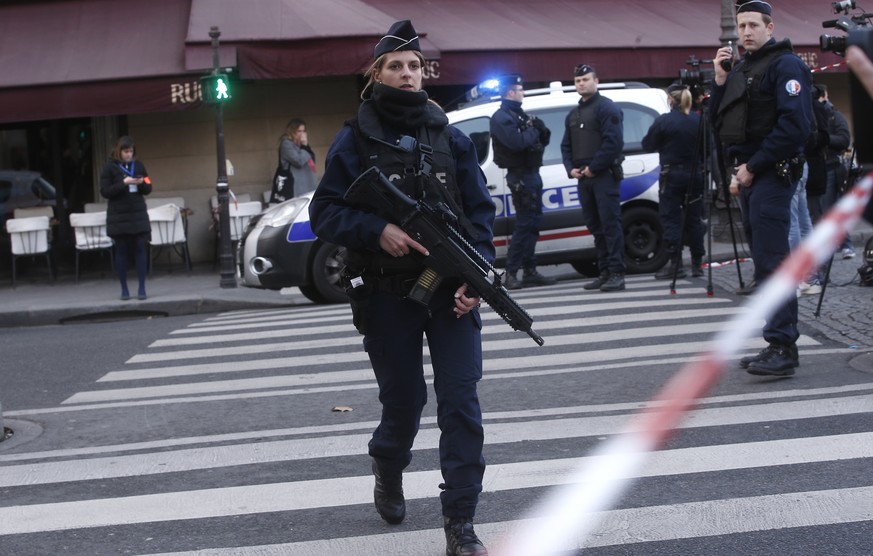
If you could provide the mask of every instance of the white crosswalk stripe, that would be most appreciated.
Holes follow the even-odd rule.
[[[72,441],[52,449],[0,451],[0,546],[102,527],[133,545],[146,527],[183,522],[194,532],[200,523],[229,524],[239,519],[291,516],[314,525],[326,511],[354,511],[371,519],[349,524],[333,535],[289,527],[280,542],[259,542],[254,535],[234,545],[210,544],[210,534],[163,540],[158,549],[139,548],[137,553],[160,555],[438,555],[445,549],[442,531],[424,518],[387,530],[372,508],[372,481],[367,463],[367,443],[377,422],[376,384],[346,306],[237,311],[211,316],[155,341],[119,368],[108,369],[92,386],[70,395],[60,406],[4,413],[7,419],[45,419],[66,414],[77,420],[108,419],[124,411],[181,416],[214,415],[224,404],[278,412],[302,421],[272,428],[250,424],[237,430],[179,425],[179,433],[115,442]],[[487,448],[490,453],[482,500],[501,500],[477,519],[476,530],[496,556],[500,540],[525,514],[509,500],[529,501],[535,493],[567,483],[593,443],[624,430],[631,414],[656,404],[646,397],[657,381],[700,353],[725,321],[744,311],[737,301],[724,296],[707,297],[705,289],[681,280],[675,296],[649,277],[628,277],[628,290],[618,294],[582,292],[579,281],[512,294],[529,311],[547,344],[539,348],[524,334],[512,331],[489,309],[483,307],[484,396],[501,401],[497,410],[482,402]],[[815,435],[804,432],[818,423],[866,423],[873,415],[873,381],[847,384],[797,384],[711,393],[681,423],[680,443],[654,453],[638,480],[703,482],[744,473],[873,462],[873,431],[859,425],[846,431],[830,425]],[[873,487],[851,481],[822,488],[809,478],[794,490],[710,494],[611,510],[586,546],[591,548],[642,543],[661,543],[798,527],[824,527],[873,521]],[[537,384],[552,380],[568,386],[578,379],[616,374],[639,377],[641,384],[626,392],[603,392],[593,397],[569,390],[560,402],[536,398]],[[404,490],[408,502],[434,505],[441,476],[435,464],[404,474]],[[435,415],[425,415],[414,448],[417,457],[432,463],[440,441]],[[848,357],[852,350],[804,334],[798,342],[802,358]],[[354,399],[361,412],[306,415],[335,400]],[[765,344],[759,339],[748,342],[749,354]],[[525,403],[513,404],[512,397],[523,391]],[[425,357],[425,375],[431,380],[433,371]],[[104,490],[111,485],[127,485],[116,492]]]

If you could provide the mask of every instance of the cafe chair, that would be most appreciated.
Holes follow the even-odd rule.
[[[79,282],[80,268],[79,260],[82,253],[93,251],[102,251],[108,254],[111,266],[114,270],[113,251],[114,241],[106,235],[106,212],[92,212],[90,213],[73,213],[69,214],[70,224],[75,236],[75,282]]]
[[[148,210],[149,219],[151,224],[151,231],[150,248],[158,247],[156,253],[150,258],[150,262],[156,259],[164,248],[172,249],[183,259],[186,270],[190,273],[191,267],[186,234],[180,207],[174,204],[165,204]],[[168,263],[171,255],[168,249],[167,254]]]
[[[51,206],[37,206],[33,207],[15,208],[13,214],[15,219],[44,216],[50,219],[54,218],[54,208]]]
[[[214,251],[213,268],[217,267],[219,255],[220,243],[220,232],[219,215],[220,209],[217,195],[211,195],[209,203],[210,207],[211,219],[209,230],[212,231],[214,238]],[[253,202],[250,194],[244,193],[236,195],[229,191],[228,196],[228,207]]]
[[[89,203],[85,203],[83,208],[85,213],[100,212],[106,212],[108,208],[108,204],[104,202],[91,202]]]
[[[12,287],[15,287],[17,271],[17,258],[28,256],[33,258],[37,255],[45,255],[51,280],[54,281],[54,274],[50,255],[48,238],[50,227],[49,216],[36,216],[34,217],[15,218],[7,220],[6,228],[10,238],[12,257]]]

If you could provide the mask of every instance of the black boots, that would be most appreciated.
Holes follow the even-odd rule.
[[[771,343],[756,355],[742,358],[739,363],[740,367],[746,369],[748,373],[760,376],[772,376],[781,377],[790,376],[795,373],[795,368],[799,366],[799,357],[796,344],[786,345]]]
[[[608,272],[603,271],[598,278],[582,286],[584,290],[593,290],[600,289],[607,281],[609,277]]]
[[[557,283],[556,279],[552,277],[548,277],[541,274],[535,269],[524,269],[523,274],[522,283],[524,287],[537,286],[544,286],[553,285]]]
[[[446,537],[446,556],[488,556],[487,550],[477,536],[474,530],[471,518],[454,518],[444,517],[444,529]]]
[[[558,281],[552,277],[548,277],[541,274],[535,269],[525,269],[521,281],[516,277],[516,273],[507,271],[505,275],[504,284],[507,290],[516,290],[524,287],[554,285]]]
[[[606,281],[601,286],[599,291],[603,292],[622,291],[625,290],[625,279],[624,274],[611,273]]]
[[[660,280],[671,280],[674,276],[674,272],[675,262],[672,260],[654,274],[654,278]],[[686,277],[686,272],[684,267],[680,261],[678,269],[675,269],[675,278],[680,279]]]
[[[504,285],[507,290],[517,290],[522,288],[522,282],[517,278],[516,273],[511,273],[507,271],[505,277],[504,281]]]
[[[377,511],[382,518],[389,524],[400,524],[404,519],[406,510],[405,501],[402,488],[402,473],[394,473],[382,472],[379,468],[375,460],[373,460],[372,467],[373,473],[375,477],[374,500]]]
[[[692,257],[691,272],[691,277],[702,277],[704,274],[704,270],[702,267],[702,258],[696,258]]]

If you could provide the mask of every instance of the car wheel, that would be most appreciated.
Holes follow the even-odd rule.
[[[318,291],[314,286],[310,285],[303,285],[298,288],[304,296],[308,299],[314,303],[319,304],[327,303],[327,301]]]
[[[599,276],[599,267],[596,259],[584,259],[571,262],[572,267],[580,274],[587,277],[595,277]]]
[[[622,226],[624,234],[625,260],[627,273],[633,274],[650,273],[656,271],[666,263],[668,257],[664,245],[662,227],[656,210],[647,207],[640,206],[630,208],[622,213]]]
[[[341,272],[345,265],[346,248],[330,243],[322,243],[318,248],[312,262],[312,286],[320,297],[322,301],[315,302],[338,303],[347,302],[348,299],[340,278]],[[301,292],[311,300],[316,301],[311,297],[301,287]]]

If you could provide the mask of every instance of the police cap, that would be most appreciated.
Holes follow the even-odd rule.
[[[574,76],[582,76],[589,73],[593,73],[596,74],[594,67],[588,64],[579,64],[574,69]]]
[[[378,58],[382,55],[389,52],[409,50],[420,51],[419,36],[412,25],[410,20],[402,20],[394,23],[389,29],[385,36],[383,36],[374,48],[374,58]]]
[[[736,3],[736,14],[747,12],[758,12],[769,16],[772,15],[772,7],[768,2],[761,0],[738,0]]]

